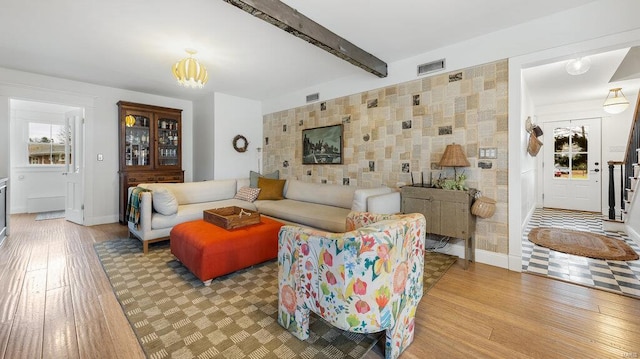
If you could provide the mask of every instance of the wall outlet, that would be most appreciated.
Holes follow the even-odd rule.
[[[103,155],[104,154],[101,153],[97,154],[97,161],[103,161],[104,157],[103,159]]]

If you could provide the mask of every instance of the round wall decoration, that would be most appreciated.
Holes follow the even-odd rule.
[[[246,138],[244,136],[240,135],[236,135],[233,140],[233,146],[236,151],[241,153],[246,151],[248,146],[248,142]]]

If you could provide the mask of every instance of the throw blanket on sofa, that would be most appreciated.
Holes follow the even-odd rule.
[[[140,204],[142,197],[142,193],[146,192],[150,192],[150,190],[140,187],[135,187],[132,191],[126,209],[126,217],[128,221],[133,223],[139,229],[140,215]]]

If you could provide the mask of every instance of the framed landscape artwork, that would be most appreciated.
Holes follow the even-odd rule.
[[[343,124],[335,125],[302,130],[303,149],[302,154],[302,164],[343,164],[343,159],[342,155],[343,149]]]

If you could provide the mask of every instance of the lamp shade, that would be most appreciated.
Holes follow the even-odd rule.
[[[194,50],[185,50],[190,56],[175,63],[172,67],[172,72],[178,82],[181,86],[197,88],[202,88],[208,80],[208,73],[205,67],[198,62],[193,56],[197,52]]]
[[[629,102],[624,95],[621,90],[621,88],[614,88],[610,89],[606,99],[605,100],[603,106],[604,111],[611,114],[618,114],[624,111],[629,106]]]
[[[470,164],[465,155],[461,145],[453,143],[447,146],[443,155],[439,163],[439,167],[469,167]]]

